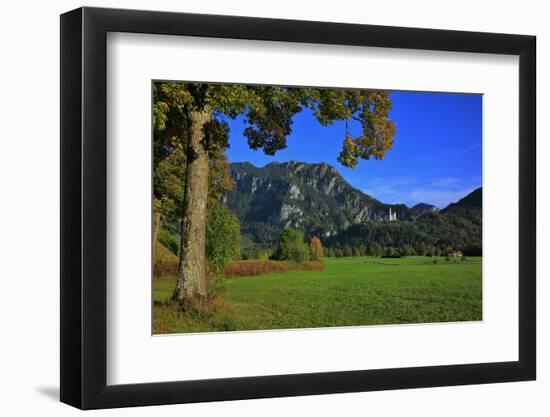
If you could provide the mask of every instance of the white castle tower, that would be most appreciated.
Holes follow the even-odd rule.
[[[391,207],[389,207],[389,221],[397,221],[397,213],[392,213]]]

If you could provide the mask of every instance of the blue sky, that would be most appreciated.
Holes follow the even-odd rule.
[[[436,205],[441,208],[461,198],[482,184],[482,95],[408,92],[392,92],[393,107],[390,116],[397,126],[397,132],[393,146],[382,161],[373,160],[361,161],[355,169],[344,168],[337,160],[345,133],[345,125],[342,121],[326,127],[320,125],[308,109],[295,116],[292,132],[287,141],[288,147],[273,156],[267,156],[261,151],[250,150],[243,134],[245,126],[243,117],[229,121],[231,132],[227,154],[231,162],[248,161],[259,167],[274,161],[282,162],[292,160],[312,163],[325,162],[335,166],[346,180],[355,187],[385,203],[404,203],[410,206],[423,202]],[[356,125],[350,125],[351,134],[358,134],[361,128]]]

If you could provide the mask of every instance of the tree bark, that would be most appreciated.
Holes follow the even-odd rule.
[[[206,212],[208,188],[208,179],[209,169],[208,156],[202,142],[204,125],[212,118],[212,112],[208,108],[200,111],[193,110],[189,112],[189,118],[191,122],[190,131],[190,139],[188,144],[186,174],[181,225],[181,239],[179,264],[176,287],[174,297],[180,300],[197,299],[201,301],[207,296],[206,279],[206,258],[205,254],[206,232]]]
[[[158,232],[160,227],[160,223],[161,217],[160,212],[154,212],[153,215],[153,228],[152,241],[153,239],[152,248],[152,253],[153,265],[156,261],[155,255],[156,251],[156,246],[158,238]]]

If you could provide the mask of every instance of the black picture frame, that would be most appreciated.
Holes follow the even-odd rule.
[[[84,7],[61,15],[61,359],[61,401],[82,409],[89,409],[290,396],[534,380],[536,376],[536,148],[535,140],[536,76],[536,38],[531,36],[287,20]],[[515,55],[519,56],[519,294],[519,361],[436,366],[232,378],[107,386],[107,304],[106,266],[107,226],[107,180],[106,41],[108,32],[121,32],[346,45]]]

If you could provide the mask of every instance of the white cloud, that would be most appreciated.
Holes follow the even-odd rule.
[[[367,185],[361,190],[365,193],[372,196],[385,203],[395,204],[403,201],[402,196],[403,189],[412,187],[417,182],[417,178],[410,176],[399,176],[397,177],[383,177],[373,178],[367,181]]]

